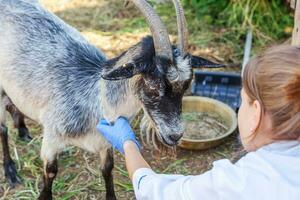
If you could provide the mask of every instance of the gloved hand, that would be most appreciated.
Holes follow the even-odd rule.
[[[138,147],[138,149],[140,149],[140,145],[138,141],[137,141],[134,133],[127,119],[120,117],[115,121],[113,125],[110,125],[107,121],[103,119],[98,123],[97,128],[97,129],[112,146],[116,149],[123,154],[124,154],[123,144],[128,140],[135,142]]]

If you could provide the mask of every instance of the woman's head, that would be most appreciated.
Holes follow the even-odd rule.
[[[290,46],[277,46],[266,51],[262,54],[252,59],[246,66],[244,70],[243,77],[242,104],[239,113],[239,127],[242,141],[246,149],[251,151],[263,145],[276,140],[300,140],[300,47]]]

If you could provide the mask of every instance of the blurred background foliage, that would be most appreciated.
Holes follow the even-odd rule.
[[[275,43],[280,43],[284,42],[291,37],[293,26],[293,12],[290,8],[286,0],[182,0],[183,3],[187,19],[191,43],[201,47],[220,45],[221,51],[225,51],[227,47],[230,54],[223,56],[225,60],[238,62],[237,61],[242,59],[245,36],[248,29],[253,29],[253,53],[254,53]],[[171,4],[167,5],[159,4],[157,7],[160,13],[168,13],[168,16],[173,13]],[[174,17],[165,17],[165,20],[174,20]]]
[[[282,42],[291,36],[293,24],[293,12],[289,7],[287,1],[283,0],[183,0],[188,22],[189,22],[189,28],[196,43],[198,43],[197,33],[206,30],[204,29],[214,30],[213,32],[218,33],[209,41],[224,42],[235,48],[237,54],[236,54],[235,58],[241,58],[243,45],[246,32],[250,27],[253,31],[254,41],[254,50],[270,44]]]
[[[208,54],[212,53],[217,60],[229,62],[241,62],[246,33],[250,27],[253,31],[253,54],[258,53],[261,49],[271,45],[284,42],[291,37],[293,28],[293,12],[290,8],[286,0],[181,0],[185,11],[190,36],[191,52],[202,54]],[[45,2],[50,2],[48,7],[52,7],[56,14],[81,31],[92,30],[94,32],[99,32],[99,35],[118,35],[119,38],[126,34],[135,35],[142,34],[150,31],[144,18],[131,2],[126,8],[123,0],[81,0],[86,7],[75,8],[75,5],[79,4],[77,0],[66,0],[68,5],[74,5],[74,9],[70,9],[66,10],[58,7],[54,0],[42,0]],[[162,18],[166,25],[170,34],[174,36],[177,36],[176,17],[171,0],[149,0]]]

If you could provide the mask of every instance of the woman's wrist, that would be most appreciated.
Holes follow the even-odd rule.
[[[127,151],[125,150],[133,149],[137,149],[135,150],[139,151],[139,147],[135,142],[131,140],[128,140],[124,142],[123,147],[125,153]]]
[[[141,168],[150,168],[149,164],[145,161],[140,152],[139,145],[134,141],[130,140],[126,140],[123,144],[123,148],[125,153],[125,159],[126,165],[129,175],[130,179],[132,179],[135,171]]]

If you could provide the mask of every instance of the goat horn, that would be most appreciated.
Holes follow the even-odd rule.
[[[183,8],[179,0],[172,0],[176,10],[177,21],[178,31],[178,44],[180,53],[183,57],[186,54],[188,46],[188,31],[186,23],[186,19],[185,17]]]
[[[165,57],[173,61],[173,56],[171,43],[170,41],[168,32],[165,26],[162,21],[158,15],[154,10],[149,3],[144,0],[131,0],[135,5],[142,13],[146,19],[150,28],[153,37],[155,50],[156,55]]]

